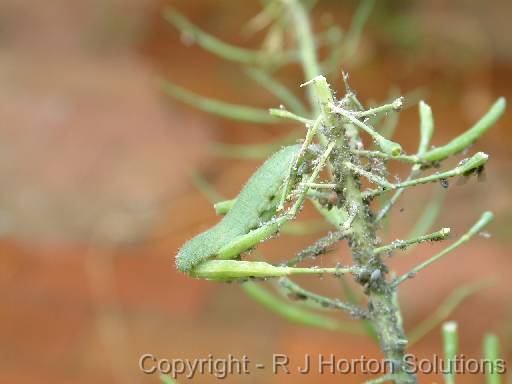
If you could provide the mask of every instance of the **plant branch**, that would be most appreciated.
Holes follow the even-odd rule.
[[[358,175],[363,176],[371,182],[380,186],[384,189],[393,189],[394,185],[381,176],[376,175],[371,172],[367,171],[360,167],[348,161],[344,165]]]
[[[224,42],[203,31],[188,20],[188,19],[171,7],[165,7],[163,14],[165,19],[183,33],[194,42],[201,46],[204,49],[224,59],[244,64],[263,64],[270,63],[277,64],[276,59],[278,62],[284,60],[289,61],[290,57],[286,52],[281,55],[271,55],[263,51],[252,50],[235,46]]]
[[[394,160],[401,161],[414,164],[422,164],[420,159],[414,155],[403,155],[393,156],[383,152],[379,151],[363,150],[354,149],[350,150],[356,155],[371,158],[379,158],[387,160]]]
[[[488,159],[488,155],[482,152],[478,152],[469,159],[462,163],[458,166],[451,170],[440,173],[436,173],[429,176],[405,181],[401,183],[385,185],[381,184],[384,188],[365,191],[363,194],[365,198],[373,197],[382,193],[388,190],[392,190],[410,187],[446,179],[458,176],[471,174],[470,173],[486,164]]]
[[[285,278],[279,279],[279,284],[289,292],[295,296],[300,299],[310,300],[321,305],[323,307],[328,308],[337,309],[348,312],[352,317],[357,319],[366,318],[368,315],[364,310],[356,306],[350,304],[344,303],[337,299],[331,299],[306,290],[293,282],[289,279]]]
[[[392,103],[385,104],[377,107],[366,109],[368,110],[359,111],[354,113],[355,117],[359,119],[367,117],[372,117],[378,114],[393,111],[397,112],[401,110],[403,105],[403,97],[396,98]]]
[[[450,228],[442,228],[441,230],[428,234],[420,236],[406,240],[398,240],[394,241],[390,244],[384,246],[378,247],[374,249],[374,254],[380,254],[390,252],[396,249],[405,249],[409,246],[420,243],[428,241],[438,241],[447,239],[450,233]]]
[[[312,259],[327,253],[329,248],[337,242],[347,237],[350,232],[349,230],[339,230],[334,232],[330,232],[326,235],[316,241],[315,243],[299,252],[294,258],[286,262],[285,265],[290,266],[295,266],[307,259]]]
[[[162,83],[162,90],[167,94],[182,102],[200,110],[225,118],[252,123],[275,123],[279,120],[270,115],[267,110],[246,106],[229,103],[201,96],[169,82],[166,81]]]
[[[371,136],[375,141],[382,151],[392,156],[399,156],[402,152],[402,147],[397,143],[392,141],[385,138],[380,134],[368,125],[358,119],[354,113],[338,106],[331,104],[332,111],[342,116],[351,123],[357,127],[363,130]]]
[[[318,60],[309,18],[305,9],[301,2],[298,0],[283,0],[289,11],[292,17],[295,34],[300,56],[300,60],[304,73],[304,79],[311,79],[321,74],[321,72]],[[314,116],[318,115],[319,110],[316,104],[313,91],[309,90],[308,93],[310,104],[314,109]]]
[[[242,286],[247,295],[269,310],[275,313],[293,323],[319,328],[331,331],[339,331],[351,334],[361,334],[363,329],[357,324],[352,322],[336,320],[311,311],[307,309],[291,303],[287,301],[281,300],[259,285],[253,282],[245,282]]]
[[[443,250],[429,259],[422,263],[412,269],[407,273],[397,278],[392,282],[392,286],[396,287],[405,281],[416,276],[419,272],[432,264],[440,259],[447,254],[468,241],[477,234],[493,219],[493,214],[489,211],[485,211],[482,215],[478,221],[470,228],[471,229],[459,238],[459,239]]]

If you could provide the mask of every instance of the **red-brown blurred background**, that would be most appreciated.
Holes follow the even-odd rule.
[[[226,196],[232,196],[257,162],[220,160],[207,152],[209,142],[253,143],[271,140],[285,132],[284,128],[235,123],[198,112],[163,95],[157,84],[162,77],[202,94],[233,102],[269,107],[279,103],[248,80],[238,66],[221,61],[195,46],[184,47],[177,31],[162,21],[161,8],[171,3],[202,28],[233,43],[257,47],[258,38],[241,38],[239,30],[259,9],[259,2],[114,0],[26,2],[3,0],[0,4],[0,234],[0,381],[15,383],[157,383],[158,377],[143,375],[138,369],[138,357],[145,352],[168,358],[247,354],[252,361],[269,362],[272,353],[289,353],[293,361],[299,361],[305,353],[336,353],[338,357],[380,356],[378,348],[365,338],[293,326],[249,300],[237,286],[194,280],[176,272],[170,259],[184,241],[216,220],[210,203],[192,186],[188,173],[197,169]],[[379,1],[368,23],[356,56],[343,68],[351,74],[351,84],[363,101],[386,99],[392,86],[406,92],[419,88],[434,110],[437,129],[433,144],[439,144],[467,128],[501,95],[512,100],[512,3],[508,1]],[[408,330],[427,315],[459,284],[494,276],[498,284],[464,301],[451,317],[460,323],[462,353],[479,358],[483,333],[493,330],[501,337],[504,355],[510,362],[512,333],[510,231],[512,218],[510,165],[511,115],[509,111],[475,148],[492,154],[484,183],[471,179],[463,188],[453,183],[437,226],[450,226],[459,235],[473,223],[483,210],[492,209],[497,217],[490,227],[491,239],[477,238],[403,287],[400,293]],[[394,214],[388,241],[406,233],[427,201],[440,186],[435,185],[408,192]],[[230,382],[361,382],[364,377],[273,376],[268,370],[226,380]],[[313,14],[317,30],[327,12],[346,30],[358,1],[320,1]],[[415,107],[404,112],[396,134],[409,153],[415,150],[418,121]],[[438,328],[411,349],[420,357],[441,353],[441,339]],[[428,245],[392,262],[398,271],[404,271],[439,248]],[[332,296],[340,293],[336,280],[327,278],[307,285]],[[284,81],[296,91],[303,80],[298,67],[282,72]],[[284,236],[267,249],[277,258],[291,253]],[[291,239],[294,250],[311,242],[317,235]],[[469,375],[460,380],[469,383],[483,382],[483,377]],[[204,375],[193,380],[198,383],[215,382],[215,378]],[[338,257],[349,260],[344,247],[325,263]],[[434,382],[440,377],[424,377],[421,381]],[[341,79],[334,85],[341,91]]]

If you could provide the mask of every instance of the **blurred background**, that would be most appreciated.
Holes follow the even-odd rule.
[[[0,2],[0,317],[0,381],[15,383],[158,383],[156,375],[143,375],[137,368],[140,355],[148,352],[167,359],[247,354],[251,360],[269,363],[272,353],[289,353],[292,361],[300,361],[305,353],[336,353],[338,357],[381,356],[377,347],[365,337],[334,333],[290,324],[249,299],[238,286],[194,280],[175,271],[172,259],[180,245],[194,234],[217,221],[210,203],[194,186],[189,175],[198,170],[223,196],[232,197],[259,162],[222,160],[208,152],[211,142],[258,143],[281,137],[290,129],[277,125],[259,126],[229,121],[198,112],[164,95],[158,84],[163,77],[192,91],[222,100],[263,107],[277,106],[279,102],[252,82],[237,65],[225,62],[184,41],[178,32],[161,18],[164,5],[173,5],[203,29],[234,44],[257,47],[259,35],[247,37],[239,31],[260,9],[260,2],[160,0],[27,1],[5,0]],[[362,101],[387,99],[391,88],[421,95],[433,108],[437,128],[433,144],[440,144],[466,129],[501,95],[512,101],[512,1],[459,0],[455,1],[378,1],[362,34],[357,51],[343,66]],[[463,188],[451,182],[444,208],[435,227],[449,226],[460,236],[487,208],[495,211],[496,219],[488,229],[491,238],[478,237],[406,284],[400,292],[406,330],[411,328],[435,309],[459,285],[492,276],[497,284],[466,299],[449,318],[459,321],[462,354],[479,358],[483,333],[493,331],[501,337],[504,358],[512,358],[511,207],[510,147],[512,125],[510,108],[499,122],[473,149],[491,153],[485,183],[470,179]],[[434,185],[407,192],[395,211],[386,240],[403,236],[428,200],[442,187]],[[329,20],[347,30],[358,1],[319,1],[312,14],[316,30]],[[253,375],[227,378],[227,382],[254,383],[301,382],[361,382],[362,376],[272,376],[270,371],[256,371]],[[408,153],[416,150],[418,120],[416,107],[402,112],[396,135]],[[276,260],[310,243],[318,234],[291,238],[292,250],[284,235],[265,250]],[[392,266],[402,273],[440,248],[435,244],[417,247],[407,258],[394,257]],[[438,327],[410,350],[422,358],[441,352],[441,339]],[[302,98],[302,72],[296,66],[280,72],[282,80]],[[327,278],[317,281],[307,280],[307,286],[334,297],[340,293],[337,281]],[[322,261],[349,260],[347,249],[343,247]],[[483,377],[466,375],[461,382],[480,383]],[[192,382],[209,383],[217,379],[201,375]],[[342,93],[340,76],[332,84]],[[441,378],[433,376],[421,379],[431,383]]]

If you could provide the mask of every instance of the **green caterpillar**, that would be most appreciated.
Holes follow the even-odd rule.
[[[249,232],[261,228],[260,237],[269,237],[277,231],[279,224],[262,226],[274,216],[281,197],[283,184],[289,173],[290,166],[296,155],[300,151],[301,145],[293,145],[283,148],[272,156],[254,173],[240,192],[229,212],[223,218],[220,222],[210,229],[196,236],[183,245],[176,257],[176,266],[181,272],[191,273],[195,267],[209,259],[217,257],[222,253],[222,258],[227,259],[236,258],[239,254],[255,245],[251,240],[244,238]],[[232,244],[237,244],[232,251],[221,252]]]

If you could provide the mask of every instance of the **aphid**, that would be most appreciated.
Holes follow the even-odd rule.
[[[382,274],[380,269],[376,269],[371,273],[370,280],[372,283],[376,282],[381,279]]]
[[[304,294],[297,293],[293,292],[295,293],[288,293],[287,295],[288,299],[292,300],[293,301],[302,301],[307,300],[307,296],[302,295]]]
[[[464,173],[464,175],[458,179],[457,184],[458,185],[464,185],[472,175],[476,175],[477,177],[478,182],[485,182],[486,178],[485,167],[486,166],[482,165],[478,167],[470,170]]]

